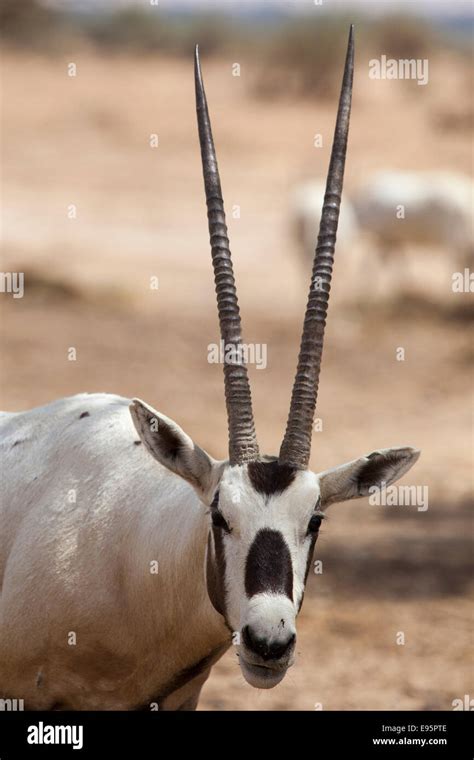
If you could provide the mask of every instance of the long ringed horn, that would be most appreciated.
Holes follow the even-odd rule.
[[[207,208],[208,221],[221,337],[224,347],[224,372],[225,394],[228,421],[229,451],[230,464],[238,465],[257,460],[259,456],[252,409],[251,396],[247,368],[243,360],[241,326],[241,322],[226,224],[223,199],[210,121],[199,60],[198,46],[195,48],[195,84],[197,117]]]
[[[294,382],[287,425],[279,456],[279,462],[299,469],[307,469],[310,457],[313,422],[315,414],[326,319],[333,266],[337,230],[341,199],[350,115],[354,62],[354,43],[353,24],[350,29],[344,72],[325,194],[304,322],[296,375]]]

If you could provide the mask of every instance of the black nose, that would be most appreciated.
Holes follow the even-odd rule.
[[[282,658],[294,644],[296,637],[294,633],[284,642],[279,641],[269,642],[265,639],[257,637],[250,627],[247,624],[242,631],[243,641],[246,647],[264,660],[276,660]]]

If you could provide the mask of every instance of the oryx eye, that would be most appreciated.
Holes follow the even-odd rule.
[[[313,514],[309,522],[308,527],[308,533],[312,533],[314,534],[318,532],[323,518],[322,516],[317,514]]]
[[[211,517],[212,523],[214,527],[221,529],[228,533],[232,532],[231,531],[225,519],[222,514],[219,510],[212,510]]]

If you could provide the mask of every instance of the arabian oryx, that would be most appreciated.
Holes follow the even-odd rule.
[[[454,266],[472,266],[474,251],[474,232],[472,218],[472,210],[474,198],[474,184],[469,177],[459,173],[444,171],[419,172],[379,171],[368,177],[354,199],[355,213],[361,228],[372,236],[385,262],[391,258],[398,259],[406,246],[423,246],[431,248],[443,248]]]
[[[313,473],[308,467],[344,169],[353,77],[353,32],[351,28],[317,248],[287,426],[278,456],[260,455],[256,439],[247,370],[241,358],[241,327],[218,170],[197,48],[195,60],[197,115],[221,335],[234,348],[232,359],[223,364],[229,436],[229,459],[218,462],[198,446],[176,423],[144,402],[104,394],[78,395],[29,412],[1,416],[4,477],[0,531],[0,697],[24,699],[25,709],[194,709],[212,666],[234,642],[245,681],[257,688],[271,688],[281,681],[294,661],[297,617],[324,509],[332,503],[363,496],[373,484],[391,483],[410,469],[420,452],[408,446],[378,450],[325,472]],[[69,503],[68,493],[78,494],[75,503]]]

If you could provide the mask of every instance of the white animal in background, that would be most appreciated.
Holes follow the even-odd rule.
[[[383,253],[390,255],[407,245],[419,245],[444,248],[455,264],[471,261],[474,251],[473,205],[474,195],[474,185],[469,177],[454,172],[410,172],[384,171],[373,174],[359,189],[353,199],[354,208],[361,228],[372,235],[378,248]]]
[[[381,449],[325,472],[313,473],[308,468],[347,142],[353,74],[353,33],[351,29],[314,271],[314,286],[310,291],[286,431],[277,457],[260,455],[256,439],[247,369],[241,358],[241,325],[217,164],[197,51],[195,65],[197,113],[221,334],[221,338],[235,353],[223,366],[229,434],[229,458],[218,462],[199,447],[175,422],[143,402],[104,394],[78,395],[32,411],[0,415],[0,434],[3,474],[0,520],[0,698],[24,700],[26,709],[194,709],[210,668],[234,642],[244,678],[255,688],[271,688],[281,681],[295,656],[296,622],[324,509],[333,503],[366,495],[371,487],[394,482],[412,467],[420,452],[410,447]]]

